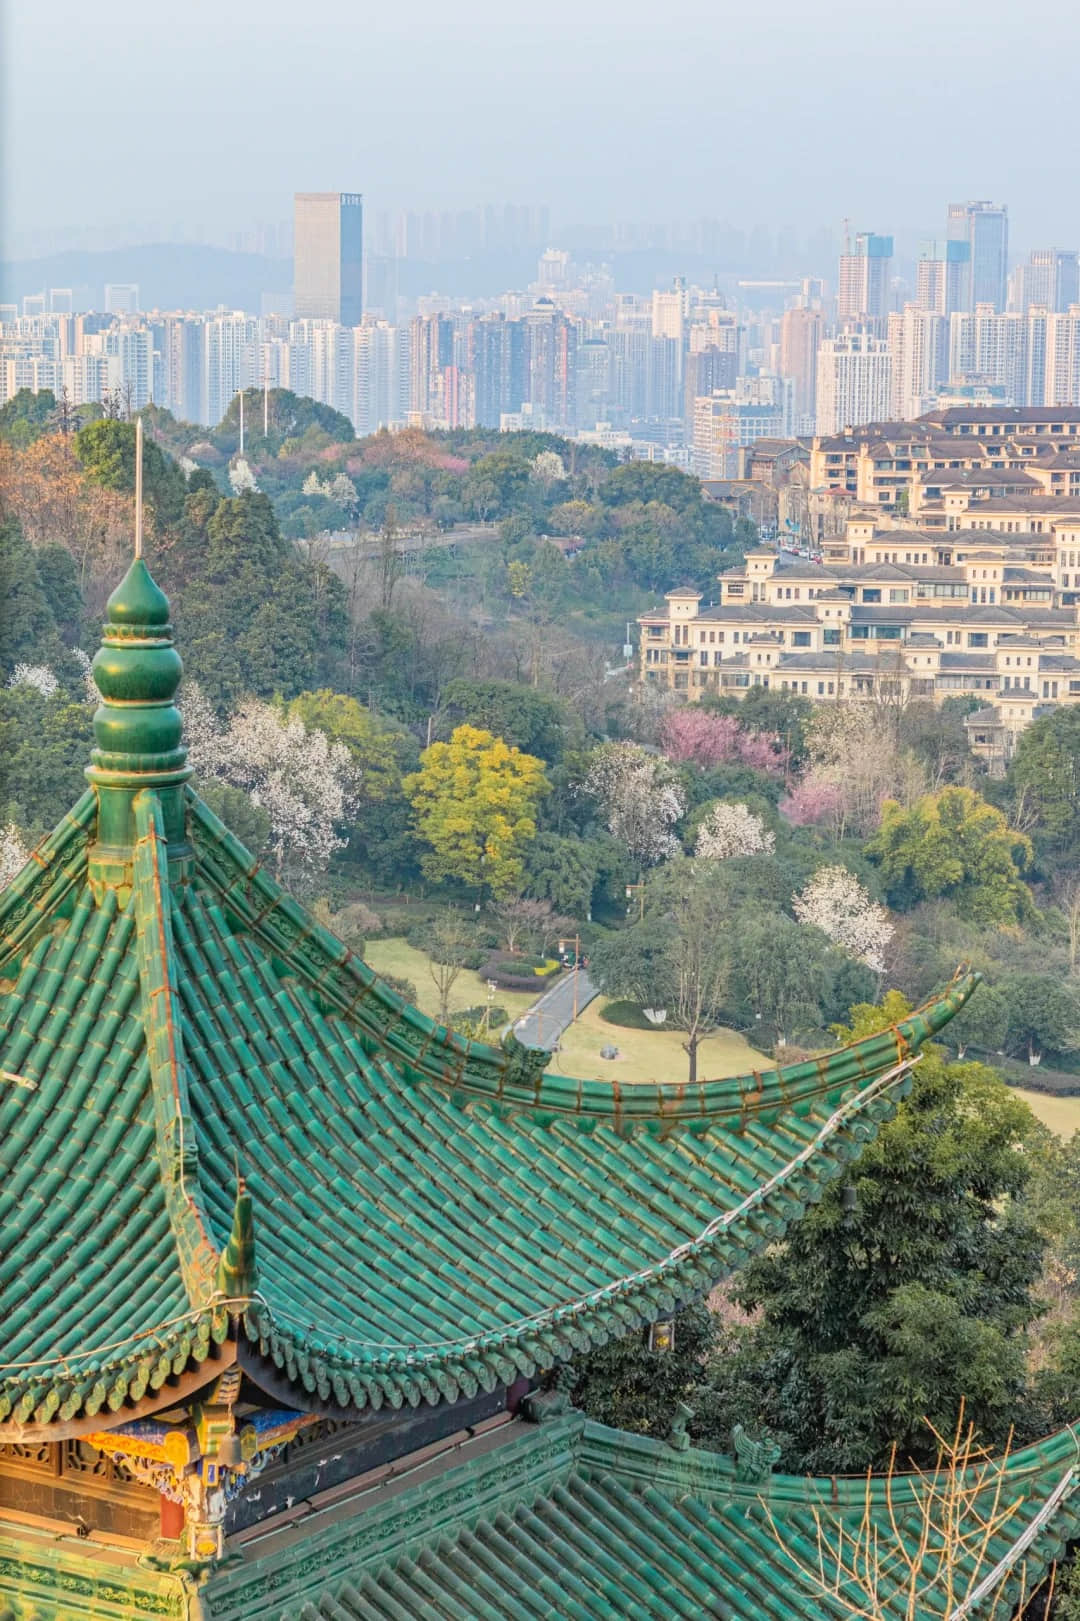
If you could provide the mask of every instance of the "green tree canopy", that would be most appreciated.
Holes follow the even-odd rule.
[[[60,657],[62,650],[50,601],[40,572],[36,554],[24,539],[15,521],[10,519],[0,525],[0,670],[6,677],[18,661],[33,664],[52,664]]]
[[[559,699],[518,682],[493,679],[484,680],[459,678],[449,682],[444,695],[444,710],[452,726],[468,724],[491,732],[508,743],[540,757],[550,764],[557,763],[567,746],[574,746],[581,737],[582,727],[566,704]]]
[[[50,428],[57,410],[57,401],[52,390],[46,389],[36,392],[28,388],[21,388],[0,407],[0,439],[17,448],[25,448]]]
[[[1073,846],[1080,838],[1080,709],[1070,705],[1055,708],[1038,719],[1020,735],[1008,774],[1009,785],[1036,817],[1038,831],[1047,844],[1055,848]]]
[[[1003,814],[967,787],[952,787],[922,797],[908,810],[892,799],[882,805],[880,829],[866,844],[866,855],[879,865],[890,906],[903,910],[927,898],[943,896],[954,901],[973,920],[985,923],[1007,923],[1031,918],[1034,910],[1029,892],[1021,877],[1033,858],[1030,839],[1010,828]]]
[[[133,492],[135,487],[135,424],[113,418],[102,418],[80,429],[74,440],[76,453],[91,481],[110,489]],[[145,438],[143,446],[143,481],[144,497],[161,526],[169,526],[180,519],[187,490],[186,481],[179,465],[150,438]]]
[[[781,912],[750,913],[748,909],[741,919],[733,980],[742,1002],[744,1021],[753,1028],[759,1020],[776,1030],[778,1041],[782,1043],[803,1031],[821,1027],[831,1002],[833,957],[828,940],[818,929],[796,922]]]
[[[783,1467],[800,1472],[843,1473],[887,1465],[891,1442],[898,1442],[901,1458],[926,1458],[927,1421],[951,1432],[962,1400],[984,1443],[1001,1444],[1012,1425],[1031,1426],[1023,1331],[1042,1310],[1035,1297],[1045,1242],[1023,1197],[1032,1169],[1023,1148],[1039,1130],[1028,1107],[983,1065],[947,1063],[939,1048],[924,1048],[908,1099],[865,1151],[853,1174],[855,1209],[834,1189],[790,1230],[785,1243],[749,1264],[736,1283],[736,1299],[762,1317],[738,1333],[712,1367],[712,1394],[702,1414],[703,1428],[718,1441],[736,1421],[771,1428],[783,1444]],[[892,992],[880,1008],[857,1006],[845,1040],[892,1024],[909,1010],[902,997]]]
[[[1080,1045],[1080,995],[1057,975],[1031,973],[1020,975],[1005,982],[1002,988],[1008,1044],[1011,1050],[1025,1054],[1031,1064],[1037,1064],[1046,1050],[1062,1053]]]

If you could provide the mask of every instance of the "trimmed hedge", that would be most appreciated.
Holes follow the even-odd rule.
[[[666,1028],[663,1026],[655,1026],[646,1017],[640,1006],[626,999],[617,999],[605,1004],[600,1010],[600,1016],[603,1021],[612,1025],[641,1030],[653,1030]]]

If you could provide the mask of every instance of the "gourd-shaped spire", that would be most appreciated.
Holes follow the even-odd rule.
[[[181,741],[182,721],[174,702],[183,667],[173,642],[168,599],[155,583],[142,557],[137,557],[108,601],[102,644],[93,661],[92,672],[102,700],[93,721],[96,744],[86,775],[97,791],[99,803],[97,851],[104,858],[130,850],[134,840],[133,800],[142,789],[155,788],[161,800],[166,836],[171,843],[183,841],[182,785],[191,775]]]
[[[251,1299],[258,1287],[253,1211],[252,1200],[243,1178],[238,1177],[232,1226],[226,1246],[222,1252],[218,1263],[217,1288],[229,1300]]]

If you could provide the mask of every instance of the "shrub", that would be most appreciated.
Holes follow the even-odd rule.
[[[656,1028],[646,1017],[641,1007],[630,1000],[618,999],[607,1003],[600,1009],[600,1017],[604,1022],[623,1027],[642,1030],[651,1030]]]
[[[495,1032],[509,1022],[509,1011],[499,1004],[493,1004],[490,1008],[485,1004],[454,1012],[451,1017],[451,1028],[457,1030],[467,1027],[471,1032],[483,1028],[486,1014],[488,1031]]]

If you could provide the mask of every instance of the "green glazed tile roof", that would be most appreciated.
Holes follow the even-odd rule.
[[[0,1419],[6,1429],[126,1415],[170,1378],[195,1368],[234,1332],[249,1360],[321,1403],[348,1411],[472,1396],[638,1327],[709,1287],[786,1228],[861,1151],[904,1090],[886,1074],[953,1015],[977,982],[970,975],[905,1023],[827,1058],[725,1080],[624,1087],[542,1074],[546,1055],[467,1042],[410,1008],[276,885],[184,784],[183,749],[175,746],[170,667],[140,688],[139,638],[118,627],[128,686],[159,719],[128,723],[127,748],[91,770],[93,786],[0,899]],[[109,795],[108,844],[102,845],[97,799]],[[167,625],[142,637],[160,660]],[[139,755],[142,732],[171,751]],[[236,1201],[237,1167],[248,1193]]]
[[[761,1485],[739,1484],[730,1459],[608,1429],[572,1414],[537,1426],[514,1422],[498,1435],[468,1439],[444,1459],[404,1474],[399,1482],[369,1484],[350,1499],[346,1517],[330,1508],[308,1513],[300,1541],[294,1528],[261,1528],[232,1568],[215,1573],[203,1598],[208,1621],[473,1621],[617,1621],[715,1616],[727,1621],[846,1621],[854,1610],[813,1581],[821,1549],[853,1548],[870,1531],[881,1549],[880,1613],[891,1621],[937,1621],[985,1581],[1015,1603],[1022,1571],[1028,1593],[1080,1528],[1075,1481],[1080,1449],[1071,1429],[1013,1456],[998,1473],[968,1476],[959,1517],[973,1552],[955,1561],[951,1604],[938,1577],[945,1510],[924,1508],[928,1490],[910,1477],[826,1480],[773,1476]],[[909,1611],[900,1546],[921,1572],[919,1604]],[[1000,1522],[986,1539],[976,1534],[977,1514]],[[990,1575],[1002,1561],[1005,1590]],[[971,1621],[988,1611],[975,1605]]]

